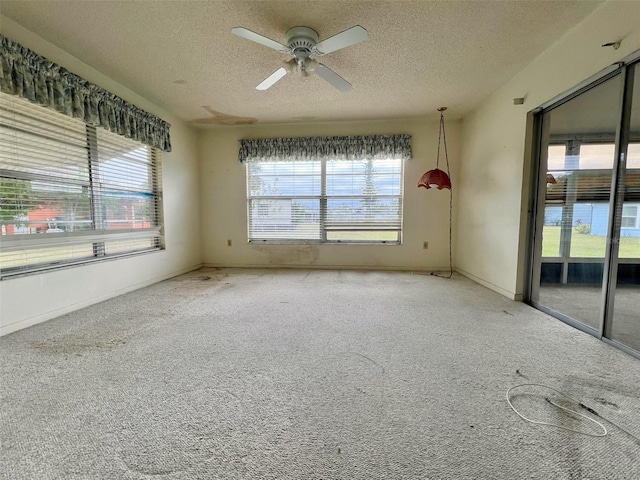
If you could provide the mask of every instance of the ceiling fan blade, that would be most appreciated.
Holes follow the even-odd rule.
[[[345,92],[351,90],[351,84],[329,68],[322,64],[318,64],[315,70],[317,74],[340,91]]]
[[[268,77],[255,88],[258,90],[266,90],[269,88],[286,75],[288,71],[283,67],[281,67]]]
[[[322,54],[327,54],[346,47],[359,43],[368,39],[368,33],[364,28],[358,25],[337,34],[322,41],[315,45],[315,48]]]
[[[236,27],[231,30],[233,34],[260,44],[281,52],[284,53],[289,53],[290,50],[289,47],[252,31],[242,27]]]

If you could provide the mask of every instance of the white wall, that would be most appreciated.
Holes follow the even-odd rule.
[[[172,153],[162,152],[164,209],[166,250],[134,257],[0,281],[0,335],[8,333],[49,319],[84,306],[95,303],[198,267],[201,263],[199,191],[196,139],[197,133],[184,123],[133,92],[118,84],[8,19],[2,18],[0,23],[3,35],[64,66],[69,70],[171,123]]]
[[[334,268],[363,268],[425,270],[448,267],[448,190],[439,191],[431,189],[417,188],[417,182],[423,173],[435,167],[438,131],[437,111],[433,120],[406,120],[379,122],[308,124],[259,126],[217,127],[203,131],[199,139],[199,156],[201,163],[201,183],[203,258],[205,264],[215,266],[272,266]],[[404,242],[400,246],[382,245],[256,245],[247,243],[246,166],[238,161],[239,139],[277,137],[389,134],[407,133],[412,135],[412,145],[414,158],[405,162],[404,179]],[[452,180],[456,188],[460,138],[459,122],[447,122],[447,138],[452,166]],[[424,241],[429,242],[429,249],[423,249]],[[232,240],[232,247],[227,247],[227,240]]]
[[[610,1],[600,7],[478,107],[463,119],[462,132],[464,141],[461,153],[457,229],[458,236],[456,262],[458,271],[509,297],[518,299],[522,297],[525,274],[526,225],[527,205],[529,194],[529,161],[525,161],[525,136],[527,112],[535,108],[640,48],[640,2]],[[600,45],[622,39],[622,45],[618,50]],[[512,105],[515,97],[526,97],[525,104],[518,106]]]

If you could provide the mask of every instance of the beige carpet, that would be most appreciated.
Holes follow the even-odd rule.
[[[640,437],[640,361],[523,304],[513,302],[459,276],[449,280],[419,274],[339,271],[209,269],[195,272],[89,307],[0,339],[1,436],[0,475],[2,479],[428,479],[640,479],[640,442],[612,426],[604,438],[526,423],[510,409],[504,397],[508,387],[525,382],[545,383],[569,394]],[[526,389],[515,392],[513,402],[524,414],[591,434],[598,430],[581,419],[573,419],[544,400],[545,393]]]

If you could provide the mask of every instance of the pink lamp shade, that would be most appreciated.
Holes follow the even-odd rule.
[[[446,172],[436,168],[425,173],[419,180],[418,187],[423,187],[427,189],[432,188],[436,188],[440,190],[446,188],[451,190],[451,182],[449,177]]]

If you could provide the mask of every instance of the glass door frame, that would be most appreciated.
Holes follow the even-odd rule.
[[[618,269],[622,211],[624,200],[624,179],[628,146],[630,139],[630,127],[634,80],[634,75],[640,75],[640,51],[637,51],[622,61],[607,68],[573,88],[528,113],[528,121],[532,132],[531,155],[532,162],[531,177],[532,197],[529,206],[528,233],[528,265],[524,301],[536,308],[555,317],[568,324],[624,351],[635,357],[640,358],[640,352],[611,339],[611,334]],[[621,76],[621,90],[618,102],[618,120],[616,128],[614,162],[612,169],[611,193],[609,200],[609,214],[603,276],[598,329],[589,326],[533,300],[538,297],[542,266],[542,233],[544,222],[547,171],[541,165],[547,165],[548,145],[548,123],[543,122],[543,115],[548,112],[619,75]],[[640,91],[635,93],[640,101]]]

